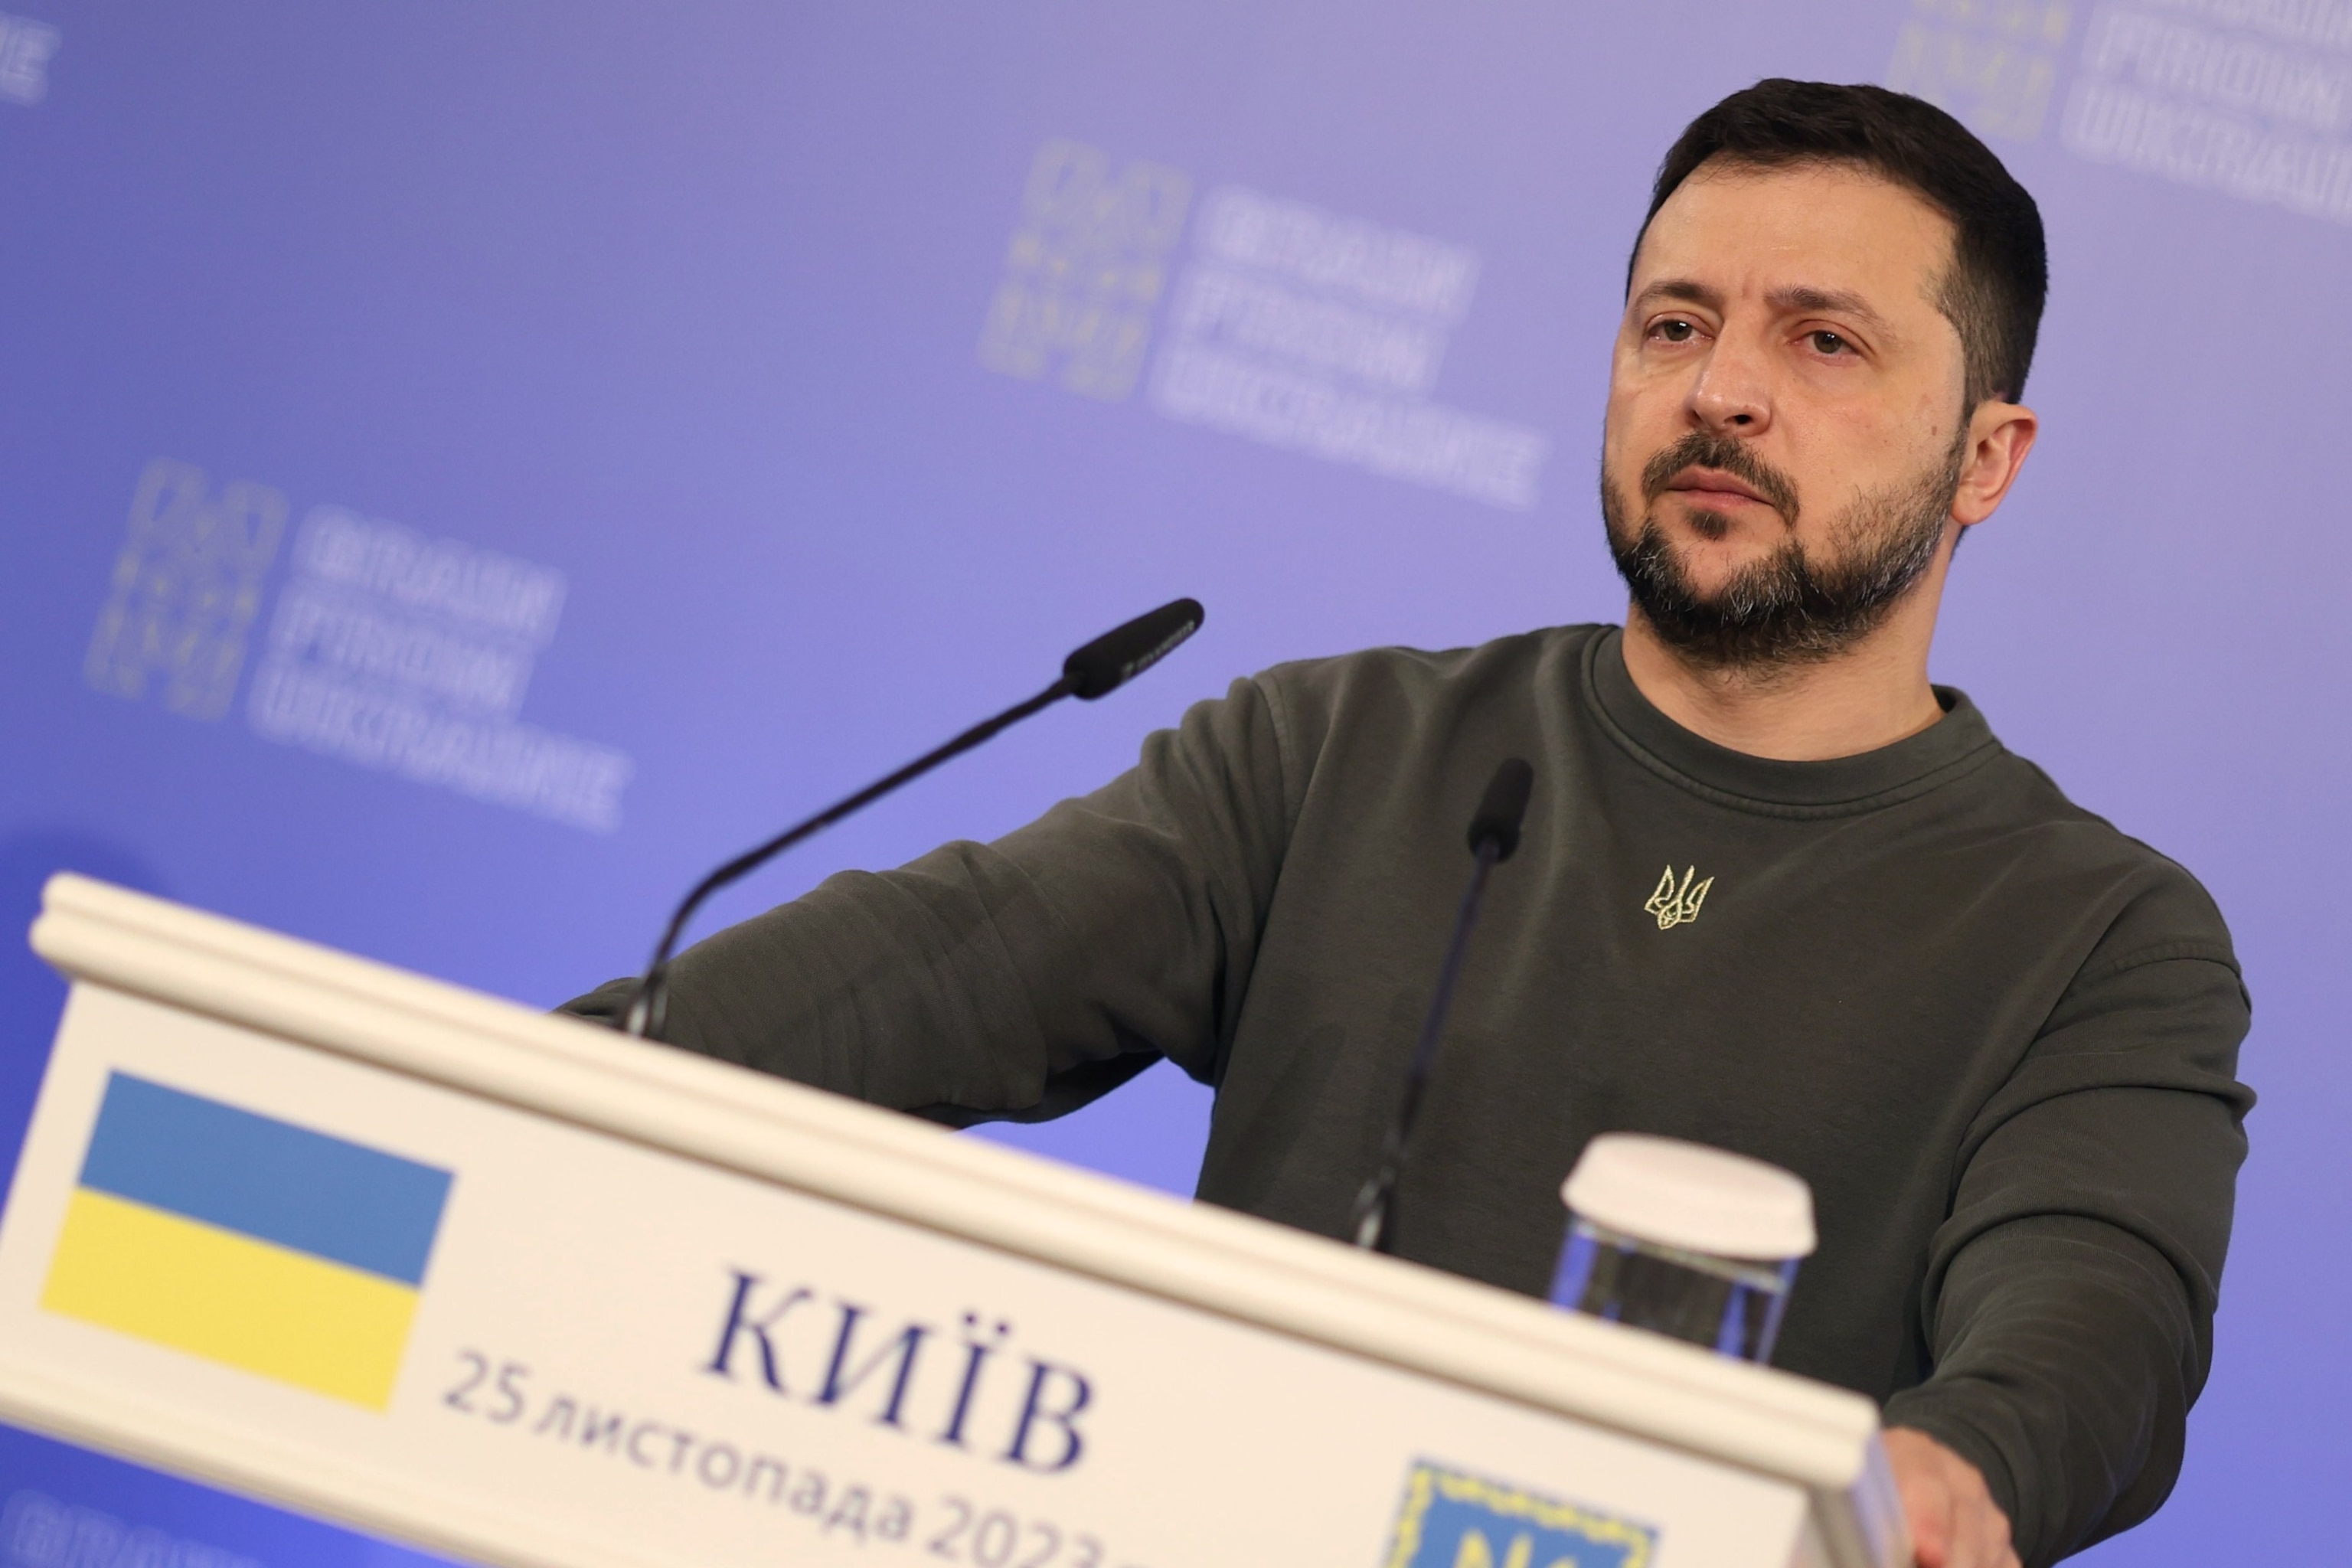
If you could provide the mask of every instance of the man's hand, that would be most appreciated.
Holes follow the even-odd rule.
[[[1954,1452],[1920,1431],[1896,1427],[1884,1433],[1885,1445],[1913,1537],[1918,1568],[2020,1568],[2020,1561],[2011,1545],[2010,1520],[1993,1501],[1979,1470]]]

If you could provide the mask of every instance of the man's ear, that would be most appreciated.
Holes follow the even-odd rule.
[[[1989,400],[1979,405],[1969,418],[1958,487],[1951,506],[1950,518],[1964,528],[1983,521],[1996,510],[2016,479],[2038,435],[2038,415],[2021,405]]]

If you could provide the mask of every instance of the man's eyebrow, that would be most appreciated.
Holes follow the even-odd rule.
[[[1720,310],[1723,298],[1718,291],[1698,281],[1685,279],[1665,279],[1654,282],[1643,289],[1632,303],[1638,308],[1663,301],[1676,301]]]
[[[1872,328],[1885,330],[1887,322],[1859,295],[1849,291],[1824,289],[1802,286],[1793,286],[1773,291],[1768,298],[1776,309],[1788,312],[1818,311],[1843,314]]]

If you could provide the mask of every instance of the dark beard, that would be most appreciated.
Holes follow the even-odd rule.
[[[1653,514],[1645,513],[1637,531],[1628,527],[1609,466],[1602,463],[1601,499],[1611,552],[1641,614],[1668,646],[1701,668],[1759,674],[1832,659],[1874,631],[1932,564],[1959,479],[1966,426],[1944,462],[1905,485],[1859,497],[1832,526],[1840,558],[1817,567],[1793,536],[1766,558],[1741,569],[1712,597],[1698,593]],[[1794,485],[1733,439],[1695,431],[1645,464],[1643,488],[1645,503],[1654,503],[1675,476],[1693,465],[1716,468],[1757,488],[1793,531],[1798,510]],[[1728,521],[1701,510],[1694,524],[1711,539],[1727,531]]]

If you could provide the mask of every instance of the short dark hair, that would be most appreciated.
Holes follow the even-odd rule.
[[[1727,97],[1694,120],[1664,157],[1633,253],[1660,208],[1683,182],[1713,159],[1759,169],[1823,163],[1859,164],[1915,193],[1950,219],[1957,229],[1955,262],[1939,283],[1937,304],[1958,332],[1964,348],[1967,406],[1971,411],[1987,399],[2016,400],[2022,393],[2048,289],[2044,232],[2035,202],[1988,147],[1950,114],[1921,100],[1873,85],[1844,85],[1770,79]]]

